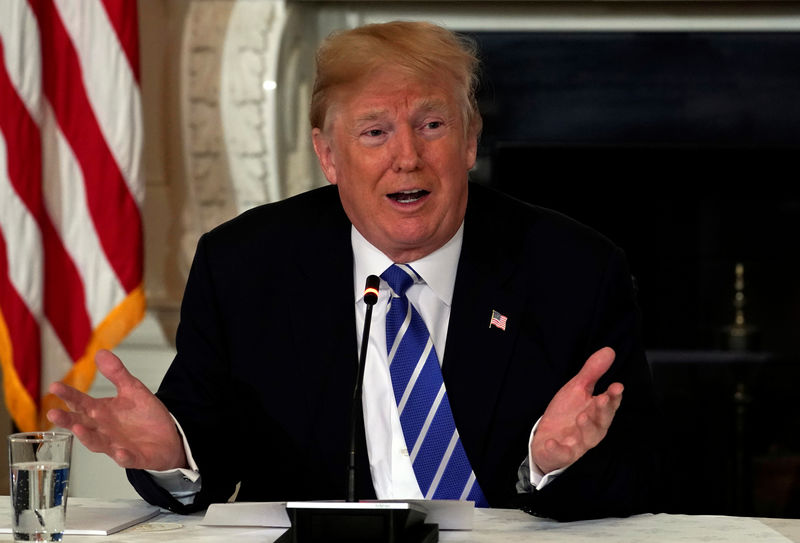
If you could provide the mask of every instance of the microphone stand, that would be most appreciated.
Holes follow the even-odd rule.
[[[355,543],[359,542],[412,543],[438,543],[438,524],[425,524],[426,511],[417,505],[400,502],[357,502],[355,492],[356,438],[358,426],[363,427],[363,412],[362,397],[363,379],[373,306],[377,302],[380,278],[371,274],[367,279],[363,298],[367,306],[366,316],[351,408],[350,431],[350,448],[348,456],[347,492],[346,502],[287,502],[286,509],[292,525],[275,543],[329,543],[340,542]]]
[[[367,279],[364,294],[364,301],[366,305],[366,313],[361,345],[361,350],[357,370],[356,379],[351,406],[350,431],[350,448],[348,460],[347,494],[346,502],[356,502],[355,491],[356,437],[359,424],[363,419],[363,409],[362,398],[363,380],[373,307],[377,301],[380,279],[374,275],[370,275]]]

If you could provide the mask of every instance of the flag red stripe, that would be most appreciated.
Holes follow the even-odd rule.
[[[37,222],[44,214],[41,185],[41,145],[38,126],[34,123],[11,81],[5,63],[4,45],[0,39],[0,112],[0,129],[5,135],[8,158],[8,174],[17,193]],[[25,161],[19,160],[20,152],[27,157]]]
[[[53,3],[40,0],[29,0],[38,21],[42,43],[43,87],[61,129],[73,150],[83,173],[88,205],[101,245],[126,292],[130,292],[142,282],[141,256],[143,252],[141,219],[138,208],[104,138],[87,96],[82,79],[76,75],[81,73],[77,54]],[[137,258],[131,258],[132,252]]]
[[[12,362],[20,382],[34,401],[39,397],[40,367],[40,350],[39,331],[37,323],[27,306],[11,283],[9,273],[7,247],[2,229],[0,229],[0,304],[11,341]],[[24,107],[10,80],[5,63],[4,44],[0,39],[0,111],[4,111],[0,118],[0,130],[6,143],[7,163],[8,174],[12,182],[22,176],[28,175],[35,178],[35,183],[20,183],[24,186],[33,185],[24,195],[41,204],[41,198],[36,199],[40,172],[40,160],[34,160],[29,169],[22,171],[17,170],[21,162],[11,149],[17,146],[18,138],[27,141],[32,140],[35,146],[39,144],[38,131],[28,115],[22,118],[11,113],[19,113],[19,109]],[[37,152],[35,147],[27,151],[35,155]],[[41,205],[37,208],[41,213]]]
[[[43,247],[45,268],[44,287],[44,312],[73,361],[80,357],[91,334],[91,325],[85,306],[83,285],[75,265],[63,246],[49,217],[45,212],[41,186],[41,168],[42,156],[39,130],[15,90],[3,65],[0,71],[0,102],[3,113],[0,117],[0,128],[6,137],[8,174],[13,187],[39,226]],[[0,44],[0,57],[3,52]]]
[[[139,62],[138,35],[138,19],[137,15],[136,2],[128,0],[103,0],[103,4],[112,26],[116,33],[133,72],[137,85],[140,85]]]
[[[10,338],[13,356],[13,365],[21,383],[34,402],[38,401],[40,385],[40,342],[38,325],[25,304],[10,282],[8,271],[7,248],[2,230],[0,230],[0,305]]]
[[[41,350],[39,339],[39,327],[29,309],[12,284],[8,269],[8,251],[2,229],[0,229],[0,305],[11,342],[13,359],[6,362],[12,363],[22,385],[34,401],[39,397],[39,381],[41,373],[39,362]],[[26,111],[9,77],[5,62],[5,53],[2,40],[0,40],[0,110],[4,111],[0,118],[0,132],[6,145],[7,162],[8,174],[12,184],[21,177],[27,175],[35,179],[35,183],[22,182],[22,186],[35,185],[23,195],[40,203],[38,209],[41,214],[41,195],[36,200],[42,163],[35,159],[28,169],[20,171],[19,167],[22,161],[17,148],[18,138],[27,141],[31,138],[38,144],[39,132],[27,114],[22,118],[17,114],[20,108]],[[34,148],[27,151],[33,155],[38,151]]]
[[[66,253],[50,220],[41,223],[45,263],[44,312],[73,362],[78,360],[83,354],[91,336],[91,323],[85,304],[84,287],[79,274],[70,256]]]

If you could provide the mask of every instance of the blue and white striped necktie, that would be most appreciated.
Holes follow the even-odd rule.
[[[416,282],[424,282],[410,266],[394,264],[380,275],[389,285],[393,291],[386,319],[386,334],[389,364],[394,394],[406,443],[417,480],[425,499],[471,499],[480,507],[489,507],[475,477],[455,426],[437,355],[428,330],[423,320],[406,296],[407,289]]]

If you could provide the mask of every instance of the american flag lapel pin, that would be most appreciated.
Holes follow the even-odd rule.
[[[492,310],[492,313],[490,321],[489,328],[493,326],[502,330],[506,330],[507,317],[495,310]]]

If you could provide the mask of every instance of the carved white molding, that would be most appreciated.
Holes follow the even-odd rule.
[[[238,0],[232,10],[223,48],[220,97],[224,137],[237,208],[240,212],[265,202],[275,201],[306,190],[322,183],[311,147],[307,115],[313,69],[313,54],[317,40],[313,32],[314,22],[304,15],[306,11],[280,0],[262,1]]]
[[[276,152],[276,108],[275,99],[281,36],[287,16],[285,3],[281,0],[266,1],[237,1],[231,13],[223,46],[220,97],[225,147],[230,160],[230,168],[237,210],[242,211],[264,202],[277,200],[281,198],[280,175]]]
[[[219,98],[222,45],[233,3],[229,0],[205,0],[190,3],[185,21],[181,54],[181,91],[180,95],[184,170],[186,178],[183,211],[183,234],[181,238],[182,269],[186,277],[199,235],[235,215],[236,207],[229,172],[221,128]]]
[[[313,11],[289,5],[283,0],[188,0],[181,45],[180,90],[182,157],[185,175],[182,204],[179,269],[186,277],[199,235],[243,211],[263,203],[278,200],[324,183],[311,146],[307,115],[313,71],[313,55],[318,39]]]
[[[281,181],[283,189],[282,196],[287,197],[327,183],[319,167],[311,142],[311,133],[308,114],[314,75],[314,55],[318,44],[322,38],[319,34],[316,8],[305,8],[291,3],[281,40],[278,82],[276,93],[276,138],[280,170],[283,174]]]
[[[410,2],[399,0],[372,2],[347,2],[334,0],[317,4],[323,17],[332,15],[346,20],[347,27],[399,19],[432,21],[455,30],[512,31],[795,31],[800,29],[800,5],[795,2],[746,2],[734,0],[714,2],[694,2],[597,0],[588,2],[559,1],[555,2],[544,2],[533,0],[498,3],[490,1],[454,2],[450,1]]]

